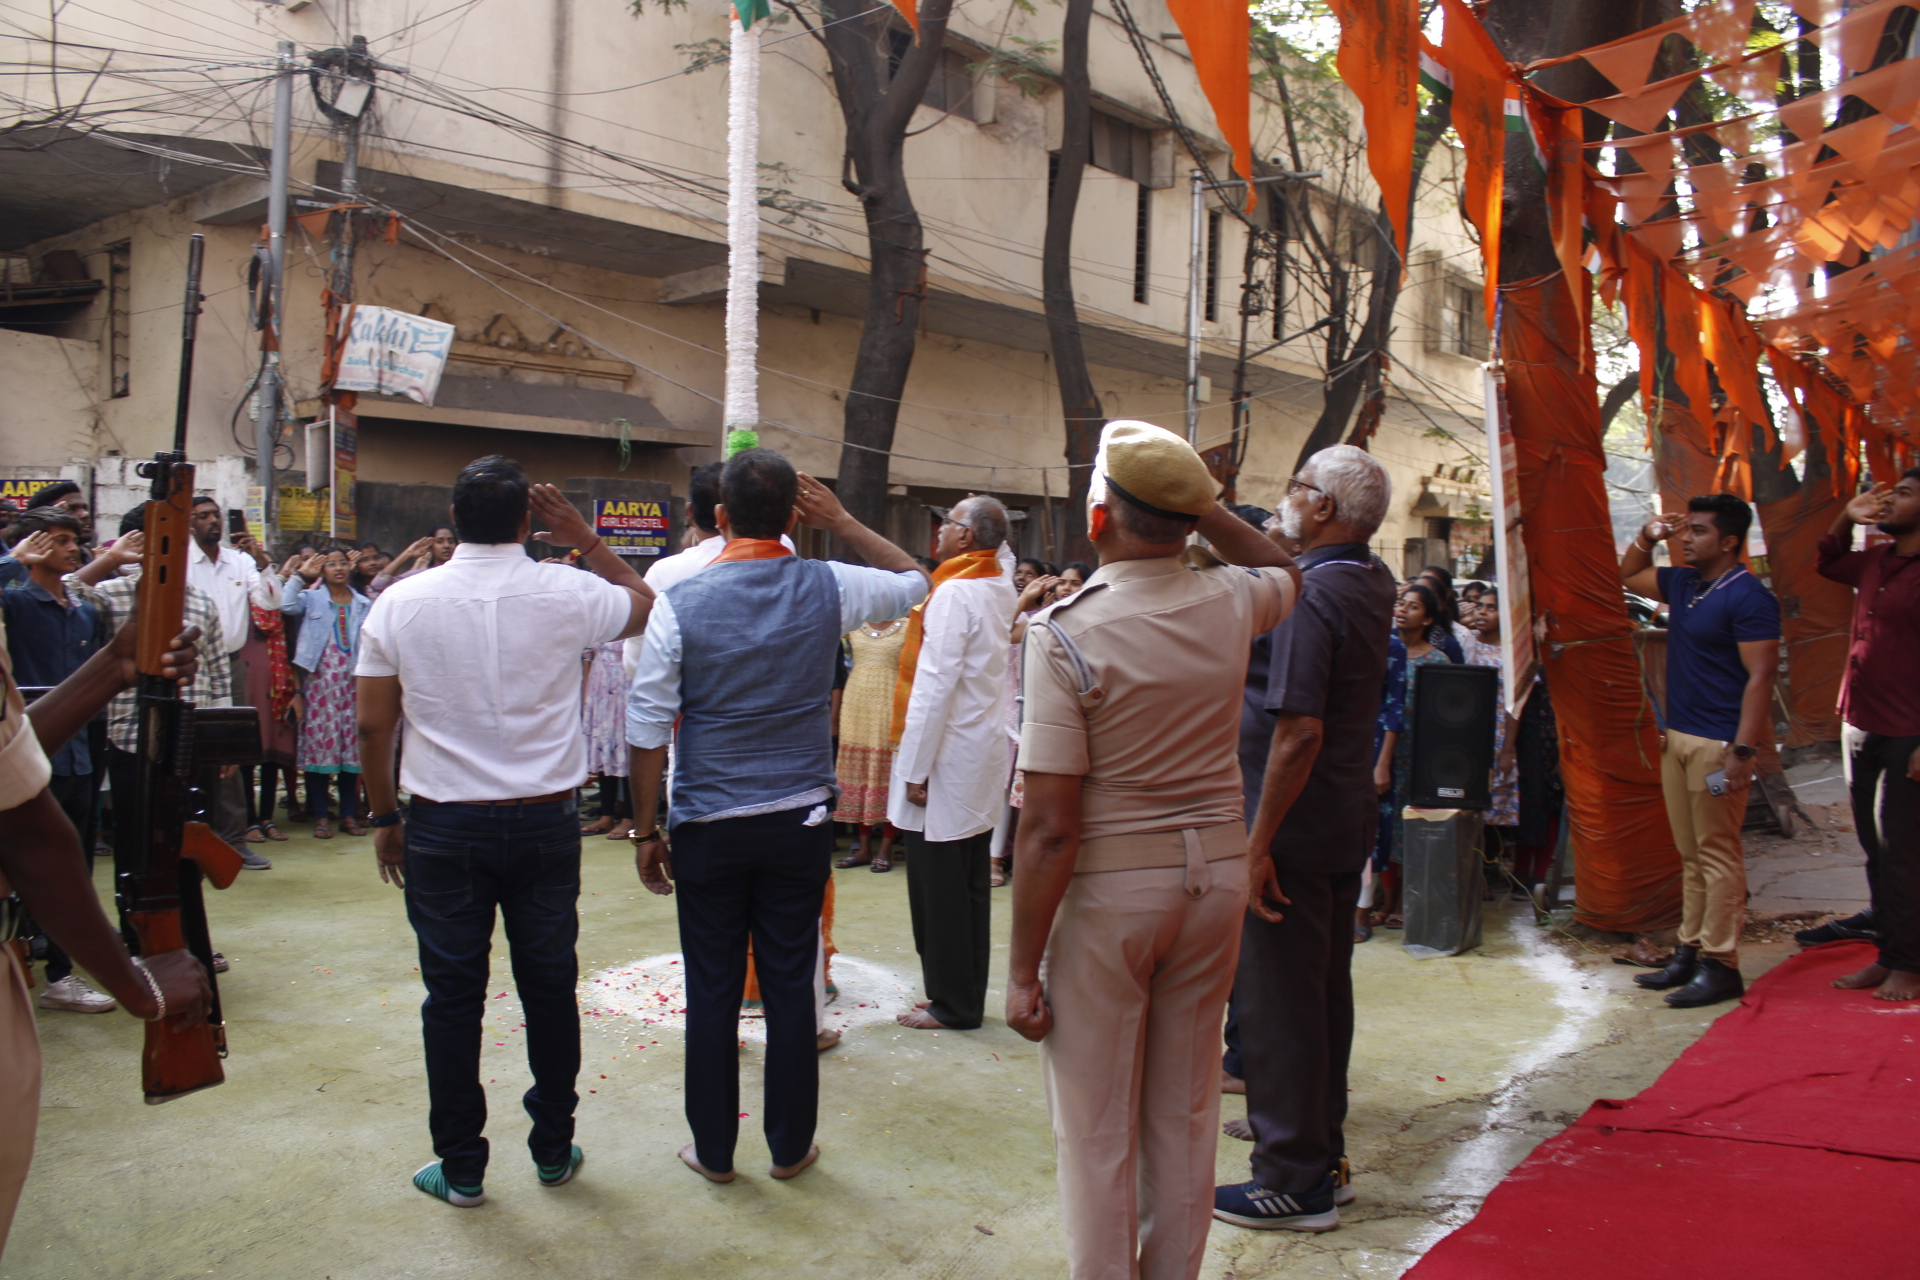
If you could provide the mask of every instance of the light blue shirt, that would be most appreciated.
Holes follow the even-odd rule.
[[[625,734],[630,745],[644,749],[667,746],[682,705],[681,675],[682,649],[681,629],[669,593],[658,596],[650,613],[629,693]],[[928,596],[928,579],[916,569],[900,573],[831,561],[839,592],[842,633],[850,631],[864,622],[882,622],[902,617]]]

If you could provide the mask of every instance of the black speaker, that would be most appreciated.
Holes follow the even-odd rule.
[[[1418,808],[1485,810],[1491,806],[1491,770],[1494,764],[1496,719],[1501,714],[1497,668],[1433,662],[1413,668],[1414,685],[1408,727],[1411,736],[1410,794],[1402,803]]]

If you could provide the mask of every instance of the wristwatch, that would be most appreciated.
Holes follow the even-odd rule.
[[[1756,749],[1750,745],[1736,742],[1732,746],[1732,750],[1736,758],[1743,760],[1752,759],[1756,753]]]
[[[369,818],[368,825],[372,828],[382,828],[397,825],[402,821],[402,809],[396,808],[390,812]]]

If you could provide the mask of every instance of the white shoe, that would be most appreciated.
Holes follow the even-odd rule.
[[[61,1009],[85,1013],[107,1013],[118,1007],[114,999],[94,989],[83,979],[76,974],[50,984],[38,999],[38,1006],[47,1009]]]

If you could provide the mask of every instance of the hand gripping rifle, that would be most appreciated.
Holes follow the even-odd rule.
[[[180,687],[163,674],[164,657],[183,628],[194,473],[185,452],[191,372],[199,309],[204,238],[196,233],[190,240],[181,369],[173,447],[139,469],[153,484],[145,512],[145,543],[136,646],[138,720],[136,782],[129,815],[138,846],[116,889],[143,956],[186,948],[201,962],[213,992],[207,1021],[188,1028],[169,1018],[147,1024],[143,1063],[144,1099],[152,1105],[223,1082],[227,1047],[202,894],[202,877],[224,889],[241,868],[240,855],[194,817],[192,782],[196,769],[260,759],[257,719],[252,708],[217,709],[212,716],[182,699]]]

